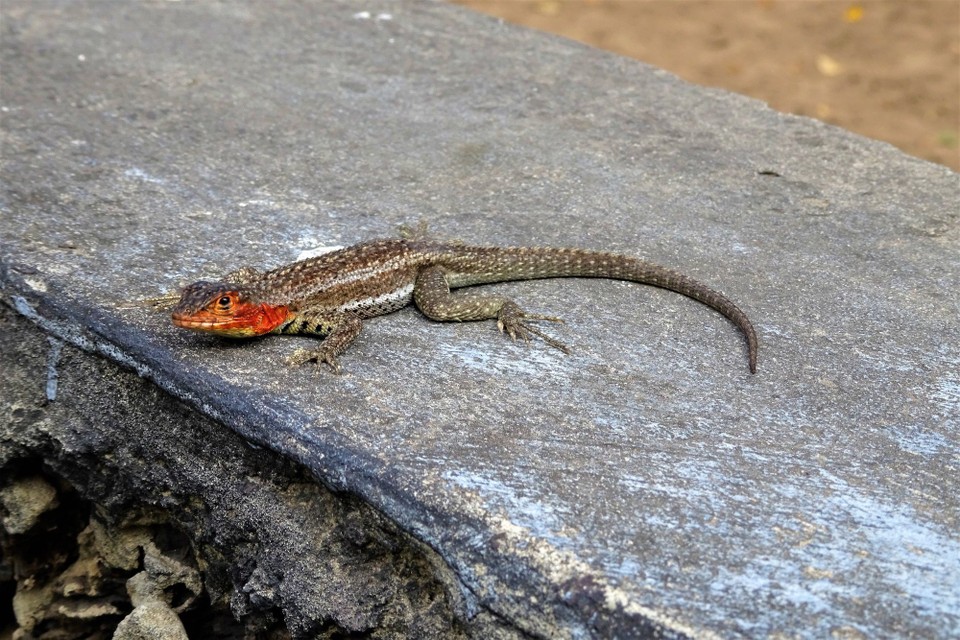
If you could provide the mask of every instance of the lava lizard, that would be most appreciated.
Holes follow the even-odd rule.
[[[661,266],[622,254],[573,248],[523,247],[484,247],[407,238],[369,241],[263,272],[247,267],[231,272],[217,282],[199,281],[183,289],[171,315],[177,327],[234,338],[245,338],[269,334],[307,334],[326,337],[317,349],[297,349],[288,360],[295,365],[313,360],[328,365],[336,374],[342,371],[337,358],[359,335],[364,319],[392,312],[414,302],[423,314],[436,321],[471,321],[497,318],[499,329],[515,339],[536,337],[568,354],[569,348],[527,323],[531,320],[561,321],[554,317],[524,312],[514,301],[503,297],[469,292],[452,294],[450,289],[486,283],[560,277],[594,277],[631,281],[665,288],[697,300],[724,315],[743,332],[747,342],[749,370],[755,374],[758,348],[756,333],[747,315],[727,297],[694,279]],[[149,300],[157,307],[177,300],[175,295]]]

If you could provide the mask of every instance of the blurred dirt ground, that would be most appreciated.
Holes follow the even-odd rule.
[[[627,0],[453,0],[457,3],[519,24],[555,33],[648,62],[694,83],[723,88],[764,100],[775,109],[818,118],[870,137],[888,141],[908,153],[960,170],[960,0]]]

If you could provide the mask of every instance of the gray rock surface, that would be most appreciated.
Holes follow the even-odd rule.
[[[747,98],[692,86],[638,63],[435,3],[326,4],[5,2],[2,6],[2,165],[0,281],[4,303],[56,339],[123,365],[254,444],[301,464],[327,487],[356,496],[446,563],[463,603],[458,620],[489,614],[532,636],[761,635],[949,637],[960,633],[960,551],[957,479],[960,475],[960,176],[812,120],[778,114]],[[574,245],[618,250],[664,263],[707,281],[744,306],[761,333],[759,374],[748,375],[740,337],[726,321],[701,306],[667,292],[617,283],[560,280],[499,286],[529,309],[566,317],[556,336],[575,347],[570,357],[538,345],[511,344],[487,324],[436,325],[409,309],[371,322],[343,360],[346,376],[285,367],[283,357],[310,340],[286,337],[233,345],[176,331],[163,315],[121,305],[247,264],[273,267],[309,249],[383,236],[422,217],[440,235],[477,243]],[[60,347],[41,347],[46,397],[56,403]]]

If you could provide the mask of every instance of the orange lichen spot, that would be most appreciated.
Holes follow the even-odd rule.
[[[864,9],[862,5],[858,4],[850,4],[844,12],[843,19],[849,23],[855,23],[861,21],[864,15]]]

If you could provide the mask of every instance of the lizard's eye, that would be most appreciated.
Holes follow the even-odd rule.
[[[222,296],[218,301],[218,305],[222,307],[226,307],[230,306],[231,300],[229,296]]]

